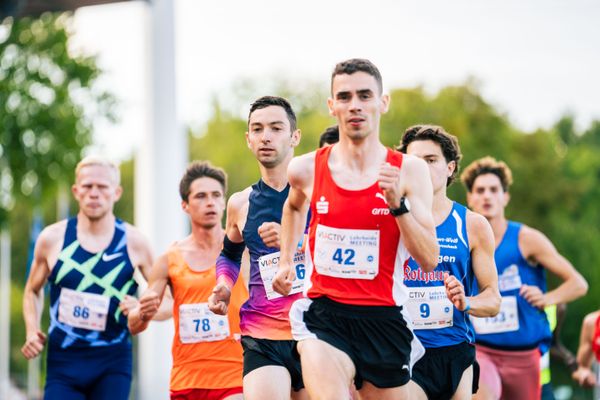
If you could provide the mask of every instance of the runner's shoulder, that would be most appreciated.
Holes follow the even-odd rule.
[[[65,219],[49,225],[42,230],[36,242],[36,246],[40,249],[46,249],[62,244],[64,240],[64,236],[66,232],[67,224],[67,220]]]

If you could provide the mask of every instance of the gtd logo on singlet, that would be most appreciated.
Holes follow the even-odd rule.
[[[372,211],[372,215],[388,215],[390,214],[390,210],[387,206],[387,201],[384,196],[383,194],[379,192],[375,194],[375,197],[378,198],[382,199],[386,206],[387,207],[381,208],[373,208]]]

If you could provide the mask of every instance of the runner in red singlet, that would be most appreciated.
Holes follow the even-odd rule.
[[[428,169],[423,160],[385,148],[379,140],[379,117],[388,110],[389,97],[383,94],[381,76],[377,68],[368,60],[353,59],[338,63],[332,75],[332,97],[327,101],[331,115],[337,118],[340,132],[340,143],[296,158],[289,164],[288,173],[291,189],[283,211],[280,267],[272,285],[280,293],[288,293],[296,274],[291,268],[295,246],[302,234],[306,212],[310,203],[309,254],[307,261],[307,298],[296,301],[290,312],[293,333],[301,360],[304,382],[311,398],[341,399],[348,396],[348,388],[353,379],[363,398],[406,398],[408,394],[406,384],[410,378],[410,368],[424,350],[412,333],[411,324],[402,307],[407,298],[407,290],[403,283],[403,265],[411,254],[427,272],[435,268],[439,252],[431,210],[433,193]]]

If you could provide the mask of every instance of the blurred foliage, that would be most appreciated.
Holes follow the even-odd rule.
[[[75,165],[81,157],[82,150],[90,144],[94,118],[100,117],[115,118],[111,111],[115,101],[110,94],[96,89],[94,83],[101,73],[93,57],[74,54],[69,47],[69,41],[71,16],[67,14],[54,14],[46,13],[39,18],[5,19],[0,23],[0,127],[0,225],[7,222],[7,213],[16,203],[45,198],[56,192],[58,182],[71,182]]]

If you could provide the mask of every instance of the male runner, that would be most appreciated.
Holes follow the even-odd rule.
[[[442,127],[430,125],[417,125],[407,129],[403,135],[398,151],[424,159],[429,167],[434,192],[433,203],[433,213],[440,252],[437,268],[431,272],[425,274],[411,257],[404,269],[404,281],[409,290],[409,299],[406,305],[414,324],[415,333],[426,349],[425,355],[414,365],[411,385],[412,399],[469,399],[477,389],[478,371],[473,367],[475,360],[474,331],[467,314],[483,317],[496,316],[500,306],[500,297],[497,286],[497,275],[494,260],[494,238],[490,225],[484,217],[447,198],[447,187],[453,183],[457,175],[462,154],[456,137],[446,132]],[[481,292],[474,297],[471,289],[476,278]]]
[[[209,301],[212,310],[216,313],[226,312],[232,286],[238,278],[241,257],[245,247],[249,249],[250,263],[249,299],[240,309],[240,323],[244,353],[244,398],[248,400],[261,399],[282,399],[299,398],[305,395],[299,363],[292,355],[293,344],[288,313],[292,302],[302,296],[303,280],[299,278],[294,284],[293,294],[284,297],[273,291],[271,284],[279,259],[279,233],[282,208],[290,190],[285,172],[301,137],[296,125],[296,117],[288,101],[279,97],[266,96],[258,99],[251,106],[248,119],[247,143],[259,163],[261,178],[256,184],[231,196],[228,202],[226,232],[221,255],[217,261],[217,284]],[[295,265],[301,278],[304,271],[304,252],[296,252]]]
[[[496,245],[495,258],[498,275],[498,284],[502,299],[500,312],[495,318],[472,318],[476,334],[477,360],[481,369],[480,389],[476,398],[539,399],[541,394],[540,379],[540,351],[545,352],[550,345],[551,333],[544,309],[548,305],[569,302],[584,295],[587,290],[587,282],[564,257],[560,255],[547,237],[540,232],[523,224],[506,220],[505,209],[509,200],[508,188],[512,182],[512,173],[506,164],[487,156],[470,164],[460,176],[467,189],[467,200],[470,208],[486,217],[492,227]],[[546,292],[546,269],[564,281],[556,289]]]
[[[580,338],[579,347],[577,353],[577,359],[578,367],[576,371],[572,374],[572,378],[580,385],[587,388],[591,388],[595,387],[596,391],[600,392],[600,367],[596,366],[596,376],[592,370],[592,363],[594,359],[600,364],[600,311],[594,311],[585,317],[582,324]]]
[[[189,217],[191,225],[191,234],[183,239],[172,244],[168,251],[157,259],[152,272],[147,290],[140,299],[140,306],[130,312],[129,326],[133,335],[143,331],[159,310],[159,305],[168,284],[173,295],[173,319],[176,328],[172,347],[173,365],[170,382],[170,396],[172,400],[221,399],[242,400],[242,350],[239,340],[239,309],[248,294],[241,278],[234,287],[228,316],[216,315],[209,311],[207,301],[212,292],[216,278],[215,262],[222,248],[224,233],[221,222],[225,206],[226,178],[225,172],[205,162],[193,162],[188,167],[180,182],[181,207]]]
[[[363,399],[406,398],[411,366],[424,349],[412,333],[403,305],[409,296],[403,283],[402,266],[411,253],[426,272],[436,267],[439,252],[431,210],[433,192],[427,167],[423,160],[388,149],[379,141],[380,116],[388,110],[389,97],[383,94],[381,76],[377,68],[368,60],[352,59],[337,64],[332,74],[331,97],[328,102],[330,112],[338,121],[340,142],[294,159],[288,171],[291,188],[283,213],[282,236],[282,256],[274,287],[279,293],[288,293],[293,286],[295,272],[292,267],[295,245],[301,236],[309,203],[312,215],[309,232],[310,267],[314,266],[307,294],[309,298],[296,302],[290,313],[294,337],[298,342],[297,349],[300,355],[304,381],[312,399],[340,399],[348,396],[348,388],[353,379]]]
[[[47,280],[50,284],[50,320],[47,363],[47,374],[44,398],[48,400],[89,398],[96,399],[125,400],[129,395],[132,371],[132,355],[126,316],[128,311],[138,303],[132,296],[138,287],[132,276],[136,267],[146,277],[153,261],[148,243],[136,228],[116,218],[113,213],[113,205],[121,196],[119,167],[102,158],[92,156],[84,158],[77,166],[72,192],[80,208],[76,217],[47,226],[41,233],[36,244],[31,271],[24,291],[23,312],[26,328],[26,341],[21,351],[28,360],[39,355],[47,341],[40,329],[43,299],[43,289]]]

